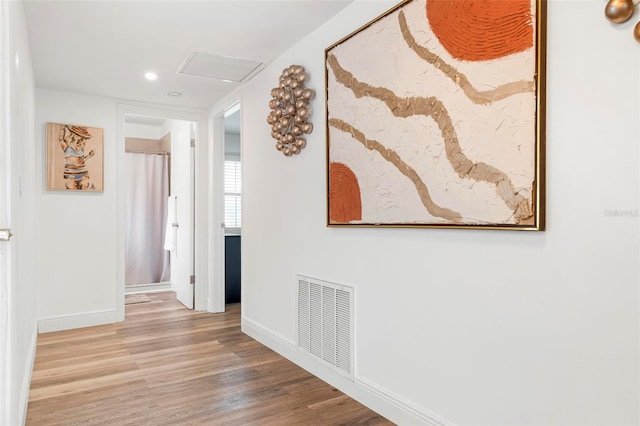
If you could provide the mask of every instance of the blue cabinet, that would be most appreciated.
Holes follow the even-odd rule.
[[[225,295],[226,293],[225,302],[226,304],[235,303],[240,303],[241,299],[241,235],[225,235]]]

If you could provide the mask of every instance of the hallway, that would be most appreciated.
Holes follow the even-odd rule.
[[[240,330],[240,305],[231,305],[225,314],[211,314],[187,310],[176,300],[173,292],[149,293],[150,302],[126,305],[126,322],[116,324],[43,334],[39,336],[28,407],[27,426],[76,425],[80,424],[123,425],[321,425],[346,424],[386,425],[391,423],[244,334]]]

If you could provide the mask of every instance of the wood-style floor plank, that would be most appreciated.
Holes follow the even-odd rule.
[[[240,327],[240,305],[230,305],[225,314],[210,314],[187,310],[178,302],[172,292],[148,293],[151,302],[126,305],[126,320],[122,323],[43,334],[39,336],[30,392],[27,419],[27,426],[112,425],[116,426],[235,425],[389,425],[393,424],[241,332]]]

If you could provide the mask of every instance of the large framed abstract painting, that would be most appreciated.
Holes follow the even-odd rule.
[[[328,226],[394,226],[534,230],[544,230],[544,134],[545,2],[541,0],[407,0],[325,50],[326,77]]]
[[[46,188],[50,190],[57,190],[87,192],[103,192],[103,129],[69,124],[47,123],[46,132],[47,157]]]

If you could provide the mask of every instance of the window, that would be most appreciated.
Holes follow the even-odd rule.
[[[224,180],[225,224],[225,228],[241,228],[241,162],[233,160],[225,160],[224,165]]]

